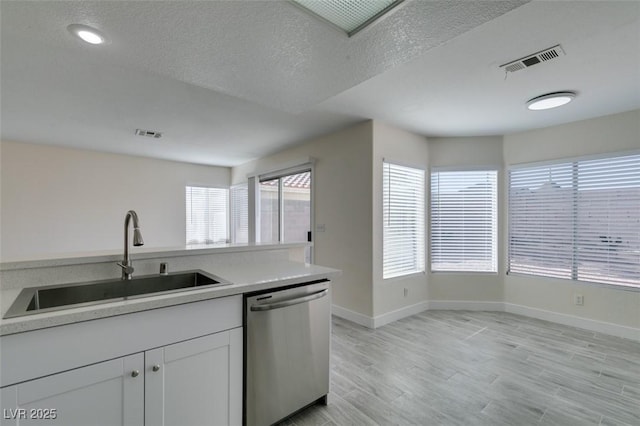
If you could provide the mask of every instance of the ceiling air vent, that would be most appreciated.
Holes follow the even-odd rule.
[[[163,137],[161,132],[152,131],[148,130],[136,129],[135,134],[139,136],[142,136],[154,138],[159,138]]]
[[[501,65],[500,68],[504,69],[506,73],[519,71],[537,64],[555,59],[566,54],[559,44],[552,47]]]

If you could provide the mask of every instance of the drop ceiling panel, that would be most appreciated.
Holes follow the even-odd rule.
[[[332,25],[343,30],[350,36],[387,14],[395,7],[402,3],[402,0],[386,0],[364,1],[342,0],[291,0],[293,3],[298,5],[313,15]]]

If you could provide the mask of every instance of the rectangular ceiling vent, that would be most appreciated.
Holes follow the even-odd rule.
[[[135,134],[139,136],[142,136],[154,138],[161,138],[163,133],[154,131],[140,129],[136,129]]]
[[[519,71],[537,64],[555,59],[566,54],[559,44],[552,47],[507,63],[500,65],[500,68],[505,70],[506,73]]]

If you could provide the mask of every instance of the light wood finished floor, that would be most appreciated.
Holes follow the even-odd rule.
[[[333,317],[331,390],[328,406],[313,406],[285,421],[282,425],[517,425],[625,425],[640,426],[640,343],[507,313],[456,311],[428,311],[373,330]]]

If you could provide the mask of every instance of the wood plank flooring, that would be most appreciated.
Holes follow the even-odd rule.
[[[312,406],[282,423],[287,426],[326,425],[573,425],[623,425],[640,426],[640,343],[584,330],[506,313],[457,311],[428,311],[373,330],[333,317],[331,390],[328,406]]]

